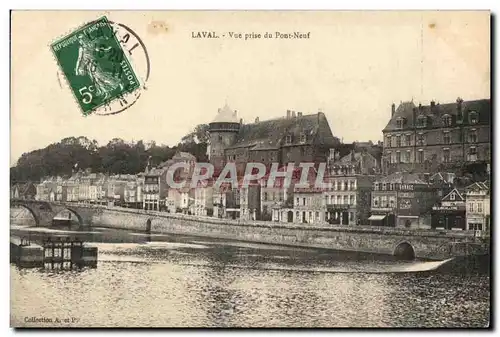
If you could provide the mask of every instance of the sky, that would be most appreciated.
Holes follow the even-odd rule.
[[[412,100],[417,103],[428,104],[432,100],[442,103],[454,102],[458,96],[468,100],[490,97],[490,12],[429,11],[353,12],[318,11],[302,12],[242,12],[220,11],[205,12],[131,11],[78,11],[61,13],[57,11],[13,11],[12,17],[11,60],[11,167],[22,153],[45,147],[66,137],[86,136],[104,145],[113,138],[121,138],[127,141],[153,140],[158,144],[174,145],[198,124],[210,122],[226,102],[246,122],[286,116],[286,110],[300,111],[304,114],[324,112],[334,135],[346,142],[380,140],[391,113],[391,104]],[[57,63],[49,48],[50,43],[80,26],[103,15],[132,28],[145,44],[151,63],[151,71],[146,90],[132,107],[117,115],[83,117],[67,84],[59,79]],[[221,36],[230,32],[272,34],[278,32],[310,32],[309,40],[267,39],[239,40]],[[221,39],[194,39],[191,35],[200,31],[215,31]]]

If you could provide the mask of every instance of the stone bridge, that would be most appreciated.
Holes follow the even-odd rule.
[[[364,226],[336,226],[321,224],[301,224],[255,221],[242,221],[209,217],[200,217],[154,211],[73,203],[64,203],[26,200],[11,200],[11,206],[19,206],[28,209],[34,217],[37,226],[51,226],[52,220],[60,211],[67,210],[74,214],[81,225],[90,225],[97,224],[101,227],[129,230],[134,232],[177,234],[271,244],[330,249],[346,251],[392,255],[409,258],[445,259],[458,256],[480,255],[489,253],[489,238],[477,238],[473,231],[453,231],[421,230]]]
[[[87,225],[91,225],[93,217],[100,212],[102,212],[102,207],[91,205],[86,205],[70,203],[50,202],[44,201],[17,199],[10,199],[10,207],[21,207],[27,209],[34,218],[36,226],[48,227],[52,225],[52,221],[56,215],[65,210],[70,212],[78,221],[81,226]]]

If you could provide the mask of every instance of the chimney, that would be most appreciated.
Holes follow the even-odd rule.
[[[395,113],[396,107],[395,109],[395,105],[396,104],[392,103],[391,110],[391,117],[393,117]]]
[[[297,112],[297,117],[302,117],[302,112]]]
[[[461,118],[462,114],[462,105],[463,101],[462,98],[458,97],[456,101],[457,103],[457,108],[458,114]]]
[[[291,116],[291,110],[287,110],[286,113],[287,111],[287,116],[286,114],[288,120]]]
[[[258,123],[259,121],[259,117],[256,117],[255,119],[255,123]]]
[[[292,117],[295,118],[295,111],[292,110],[291,114],[292,112]]]
[[[415,126],[416,124],[417,109],[415,106],[413,109],[413,122]]]
[[[418,108],[419,112],[423,111],[422,110],[422,105],[420,102]]]
[[[243,119],[241,117],[240,119],[240,125],[244,124],[243,123]]]

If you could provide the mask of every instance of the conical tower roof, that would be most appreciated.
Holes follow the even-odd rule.
[[[222,109],[219,109],[218,113],[212,123],[239,123],[237,116],[237,112],[233,110],[229,107],[227,103],[226,103]]]

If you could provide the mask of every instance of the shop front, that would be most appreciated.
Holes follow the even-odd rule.
[[[389,227],[395,227],[396,223],[396,216],[393,208],[372,208],[370,217],[368,219],[370,226]]]
[[[326,208],[327,208],[326,217],[326,221],[331,224],[345,225],[349,225],[349,224],[353,219],[353,215],[350,215],[350,212],[348,204],[328,204]]]
[[[431,217],[431,228],[434,229],[457,230],[466,230],[466,212],[465,207],[455,206],[436,206],[432,208]]]

